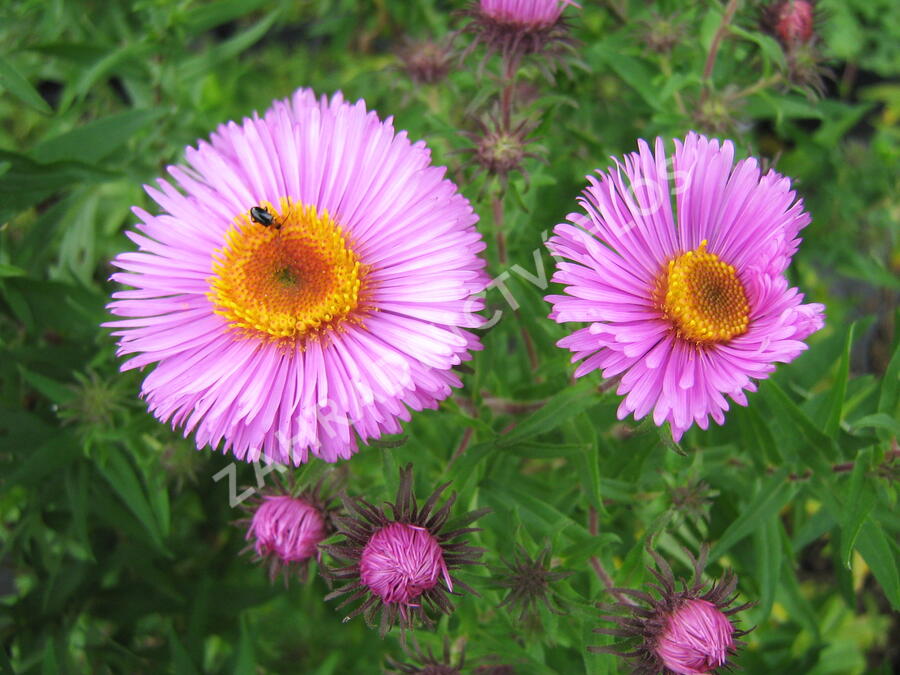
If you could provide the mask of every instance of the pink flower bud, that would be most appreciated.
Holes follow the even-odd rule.
[[[726,616],[715,604],[701,599],[687,598],[668,618],[664,628],[658,639],[655,649],[664,666],[671,671],[680,675],[704,675],[726,664],[730,650],[734,647],[734,627]]]
[[[483,14],[499,22],[539,28],[543,28],[553,25],[559,18],[566,6],[573,3],[568,0],[480,0],[480,9]]]
[[[261,558],[273,554],[283,563],[300,562],[317,555],[317,546],[326,536],[326,526],[320,511],[305,500],[285,495],[265,496],[254,513],[246,536],[248,540],[255,540],[253,544],[256,554]]]
[[[359,565],[360,582],[387,603],[413,604],[421,593],[434,587],[442,576],[450,591],[452,585],[441,547],[427,529],[409,524],[396,522],[388,525],[375,532],[364,548]]]
[[[774,8],[775,30],[783,44],[790,46],[800,43],[806,43],[813,37],[814,29],[814,12],[813,3],[808,0],[786,0]]]

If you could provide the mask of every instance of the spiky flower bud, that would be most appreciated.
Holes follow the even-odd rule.
[[[820,97],[824,92],[823,77],[832,75],[823,64],[823,58],[817,47],[818,37],[816,33],[817,11],[815,0],[778,0],[765,7],[762,11],[762,27],[776,38],[784,50],[788,68],[788,73],[791,83],[806,87]]]
[[[569,5],[579,6],[571,0],[475,0],[465,13],[472,19],[465,30],[475,35],[475,44],[484,43],[490,52],[500,52],[506,59],[514,61],[525,55],[547,52],[552,56],[556,47],[571,44],[562,11]]]
[[[703,675],[727,664],[729,652],[733,649],[735,628],[724,613],[714,604],[706,600],[685,598],[674,612],[668,616],[665,626],[658,638],[656,654],[666,668],[680,675]]]
[[[326,530],[324,520],[318,509],[305,500],[287,495],[265,496],[253,515],[246,539],[252,540],[257,555],[261,557],[273,554],[286,563],[303,561],[316,555],[318,543],[324,539]]]
[[[519,621],[534,618],[540,603],[552,613],[563,614],[562,610],[558,607],[559,600],[550,583],[563,579],[571,574],[571,572],[550,569],[550,556],[551,550],[548,544],[534,559],[519,545],[512,560],[502,559],[507,569],[494,571],[495,583],[498,587],[508,589],[508,593],[500,605],[515,608],[519,613]]]
[[[433,588],[440,579],[444,580],[448,588],[452,590],[452,585],[441,547],[426,528],[398,522],[394,522],[376,531],[364,547],[360,560],[359,569],[361,582],[385,602],[409,604],[423,592]]]
[[[380,613],[380,629],[383,636],[396,622],[404,629],[411,627],[417,619],[424,624],[433,624],[430,614],[437,612],[450,613],[454,608],[446,595],[459,588],[475,592],[451,573],[460,566],[477,563],[484,550],[469,546],[459,538],[478,529],[466,527],[487,511],[472,512],[458,521],[459,528],[444,532],[455,498],[454,494],[440,509],[434,510],[438,500],[449,484],[441,485],[420,509],[413,493],[412,464],[403,469],[395,503],[388,505],[390,514],[362,499],[345,498],[344,502],[350,517],[339,518],[339,529],[345,540],[324,549],[347,565],[328,571],[328,578],[347,582],[328,595],[326,599],[347,595],[337,609],[358,600],[362,601],[344,620],[362,613],[370,626],[375,624],[375,616]]]
[[[544,159],[539,151],[543,149],[534,145],[535,139],[530,136],[536,125],[534,121],[526,119],[516,124],[505,124],[498,114],[479,120],[480,131],[476,133],[466,132],[465,134],[473,143],[474,147],[467,150],[471,157],[468,164],[472,164],[489,175],[498,177],[503,183],[507,181],[509,174],[516,171],[522,173],[527,181],[528,175],[524,168],[525,158]]]
[[[442,81],[450,71],[453,55],[448,41],[436,41],[428,39],[407,41],[399,51],[398,55],[405,70],[411,79],[418,84],[432,84]]]
[[[640,21],[641,30],[639,36],[648,49],[661,54],[669,53],[686,35],[686,24],[678,14],[662,15],[653,11],[648,19]]]
[[[616,654],[631,659],[635,674],[655,675],[674,673],[678,675],[707,675],[728,665],[740,642],[739,638],[748,632],[737,629],[732,617],[751,604],[731,607],[735,600],[736,577],[730,570],[717,582],[706,584],[701,579],[709,548],[704,546],[698,560],[686,551],[693,564],[693,581],[689,584],[683,580],[678,591],[671,568],[665,560],[654,551],[649,551],[656,563],[656,568],[648,568],[659,584],[649,586],[656,591],[656,596],[644,591],[616,588],[610,590],[620,601],[611,605],[599,605],[608,614],[601,619],[617,624],[615,628],[599,628],[594,631],[622,638],[625,642],[608,647],[589,647],[591,651]]]
[[[301,579],[305,578],[310,559],[321,559],[318,545],[331,533],[331,508],[327,499],[322,497],[323,482],[321,481],[314,487],[294,495],[286,486],[278,485],[250,502],[246,509],[251,517],[243,522],[248,524],[245,538],[249,543],[245,550],[253,550],[256,559],[268,562],[270,579],[273,580],[284,570],[287,583],[289,568],[295,568]]]
[[[785,49],[790,50],[801,44],[809,43],[814,38],[814,23],[815,9],[813,0],[780,0],[765,8],[764,20],[769,28]]]

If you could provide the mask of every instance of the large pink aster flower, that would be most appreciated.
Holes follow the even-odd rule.
[[[668,421],[676,441],[694,423],[707,429],[709,415],[720,425],[729,406],[724,395],[746,406],[746,391],[755,391],[754,380],[766,378],[777,362],[790,362],[807,347],[802,340],[823,326],[823,304],[802,304],[803,294],[789,285],[784,273],[800,242],[797,232],[811,221],[790,187],[790,180],[770,170],[763,176],[755,158],[734,162],[734,146],[691,133],[682,143],[677,140],[671,181],[662,141],[657,139],[653,153],[645,142],[600,178],[588,177],[590,184],[579,201],[586,213],[569,214],[570,224],[559,224],[547,246],[560,260],[553,280],[566,286],[566,295],[548,296],[556,322],[590,322],[558,343],[574,352],[573,361],[584,359],[575,372],[578,377],[599,368],[605,378],[620,377],[618,393],[625,396],[618,410],[620,420],[632,413],[637,420],[652,412],[657,426]],[[675,214],[670,199],[670,189],[675,195]]]
[[[142,393],[155,416],[194,433],[198,448],[221,443],[239,459],[255,460],[261,457],[300,464],[312,454],[329,461],[352,456],[358,442],[400,431],[399,420],[409,419],[409,410],[433,407],[461,382],[450,369],[479,347],[478,340],[464,329],[480,326],[480,302],[470,297],[485,286],[483,245],[470,204],[444,176],[445,169],[431,166],[430,152],[422,142],[414,143],[360,103],[347,104],[340,95],[318,101],[310,90],[299,90],[288,100],[276,102],[263,116],[221,126],[209,140],[185,151],[190,167],[168,167],[181,192],[164,180],[146,190],[164,211],[158,216],[134,209],[141,222],[129,235],[140,251],[120,254],[112,263],[123,270],[111,278],[134,289],[116,292],[108,309],[123,319],[109,323],[119,338],[119,354],[133,354],[122,369],[158,364],[144,381]]]

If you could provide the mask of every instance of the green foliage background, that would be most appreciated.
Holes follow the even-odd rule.
[[[226,481],[212,478],[231,463],[151,419],[138,397],[140,373],[119,374],[112,340],[103,328],[111,256],[132,247],[122,232],[133,223],[132,204],[154,210],[141,189],[220,123],[259,111],[302,85],[359,99],[430,145],[481,214],[492,274],[509,273],[505,283],[520,306],[514,313],[497,289],[488,294],[489,309],[503,312],[460,391],[437,411],[415,415],[399,448],[366,448],[347,465],[349,490],[376,502],[393,497],[399,465],[414,461],[419,495],[450,479],[464,508],[492,507],[476,539],[491,566],[468,574],[482,598],[464,597],[433,634],[417,630],[419,643],[439,649],[444,634],[470,664],[511,663],[522,673],[627,673],[617,657],[587,654],[585,646],[605,644],[593,603],[609,599],[590,564],[594,555],[623,587],[647,582],[645,546],[650,536],[680,574],[688,573],[681,547],[713,543],[711,575],[731,566],[740,576],[741,600],[756,601],[743,626],[758,625],[737,661],[749,673],[891,673],[900,663],[897,488],[898,369],[896,322],[900,161],[900,5],[890,0],[820,0],[819,47],[829,71],[824,99],[785,83],[787,62],[777,42],[758,29],[759,4],[741,2],[707,82],[702,71],[724,7],[714,1],[583,0],[583,11],[569,13],[579,48],[566,59],[573,73],[548,81],[531,61],[520,74],[530,91],[518,113],[540,121],[536,134],[545,162],[526,160],[530,186],[515,173],[503,203],[511,269],[499,265],[491,207],[498,185],[461,167],[477,117],[491,110],[499,90],[498,63],[477,50],[438,84],[416,85],[396,55],[406,36],[438,38],[460,26],[462,1],[18,0],[0,6],[0,533],[0,673],[377,673],[387,654],[403,659],[396,631],[385,638],[322,602],[324,582],[275,586],[244,556]],[[587,173],[635,147],[637,137],[680,137],[692,128],[732,138],[741,152],[767,158],[793,179],[814,218],[790,273],[811,300],[827,303],[828,326],[809,340],[811,349],[760,386],[747,408],[730,411],[725,427],[687,433],[678,450],[653,425],[616,422],[617,398],[594,373],[573,385],[568,355],[553,344],[569,330],[549,321],[540,281],[552,266],[541,237],[572,210]],[[567,610],[525,622],[498,605],[504,596],[488,583],[492,568],[519,543],[533,553],[551,544],[554,565],[575,573],[554,585]],[[679,39],[669,53],[653,52],[645,41],[660,34],[663,18]],[[253,466],[236,466],[241,485],[257,484]],[[533,341],[538,367],[529,362],[523,334]],[[590,509],[598,512],[599,534],[590,532]]]

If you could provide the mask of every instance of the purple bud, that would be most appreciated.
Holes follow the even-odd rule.
[[[363,550],[359,566],[360,581],[384,602],[411,605],[421,593],[434,587],[442,576],[450,591],[452,585],[441,547],[427,529],[409,524],[396,522],[388,525],[375,532]]]
[[[668,619],[655,647],[656,652],[665,667],[671,671],[680,675],[704,675],[726,664],[730,650],[734,647],[734,627],[724,613],[713,603],[700,599],[687,598]]]
[[[316,556],[318,551],[317,546],[326,536],[326,526],[320,511],[305,500],[285,495],[265,496],[254,513],[246,536],[248,540],[254,540],[253,546],[257,555],[262,558],[273,554],[282,563],[300,562]]]

